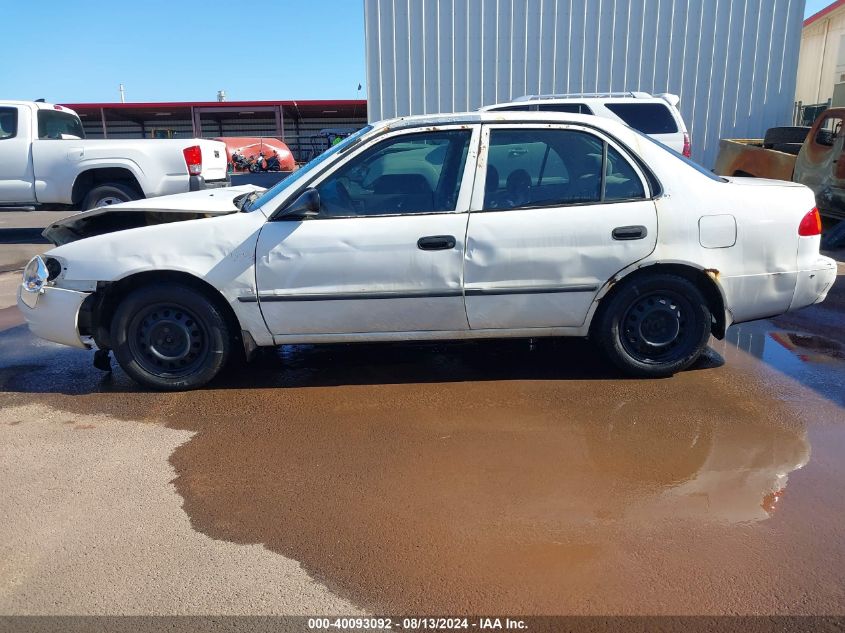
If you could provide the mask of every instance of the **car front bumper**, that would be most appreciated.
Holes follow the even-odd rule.
[[[837,266],[836,261],[828,257],[820,256],[812,268],[799,271],[794,294],[789,309],[790,311],[824,301],[837,276]]]
[[[50,286],[46,287],[39,293],[28,293],[19,285],[17,304],[25,319],[31,332],[39,337],[53,342],[84,349],[90,349],[91,345],[82,340],[78,330],[78,320],[80,307],[90,293],[64,289]]]

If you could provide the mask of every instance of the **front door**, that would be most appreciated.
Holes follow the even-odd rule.
[[[586,129],[564,125],[511,126],[493,125],[483,127],[481,147],[487,147],[486,156],[480,156],[469,221],[464,275],[467,313],[471,329],[513,329],[581,326],[599,289],[618,271],[650,254],[655,247],[657,230],[656,210],[642,173],[613,140]]]
[[[287,335],[346,335],[360,333],[383,333],[466,330],[468,325],[464,308],[462,274],[465,237],[479,129],[454,126],[423,132],[391,134],[371,143],[311,185],[320,193],[321,208],[317,217],[304,220],[279,220],[266,223],[257,244],[256,271],[260,306],[267,325],[280,342]]]
[[[21,203],[31,203],[35,201],[34,186],[33,163],[30,148],[30,125],[28,109],[11,106],[1,106],[0,111],[0,204]]]

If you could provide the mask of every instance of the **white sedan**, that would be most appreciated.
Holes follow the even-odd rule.
[[[187,389],[206,384],[236,353],[250,355],[257,347],[307,343],[557,336],[589,337],[626,374],[664,377],[692,365],[712,335],[722,337],[729,324],[772,316],[822,301],[836,278],[835,261],[819,255],[821,224],[811,190],[797,183],[717,177],[623,124],[593,116],[523,112],[485,112],[396,119],[369,125],[268,190],[224,190],[146,200],[73,216],[44,231],[59,246],[28,263],[17,302],[35,335],[67,345],[99,349],[96,365],[107,368],[109,349],[129,376],[155,389]]]

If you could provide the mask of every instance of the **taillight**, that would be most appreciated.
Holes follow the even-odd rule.
[[[682,153],[684,157],[691,158],[691,147],[689,134],[685,132],[683,136],[684,141]]]
[[[184,149],[183,153],[189,174],[194,175],[199,175],[202,171],[202,154],[200,146],[191,146]]]
[[[816,207],[815,207],[805,215],[801,221],[798,228],[799,236],[814,236],[822,234],[822,224],[821,217]]]

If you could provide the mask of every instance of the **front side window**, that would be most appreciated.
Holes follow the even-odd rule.
[[[470,130],[446,130],[402,135],[380,142],[353,159],[317,186],[321,204],[320,217],[339,217],[448,212],[455,211],[471,135]]]
[[[488,210],[500,210],[524,207],[558,206],[616,200],[642,199],[646,196],[642,181],[632,166],[620,153],[592,134],[575,130],[533,129],[516,130],[493,129],[490,133],[483,209]]]
[[[629,126],[646,134],[669,134],[678,132],[678,126],[667,106],[661,103],[651,102],[647,103],[608,103],[604,105]]]
[[[69,113],[56,110],[39,109],[37,114],[38,128],[38,135],[39,139],[61,139],[63,134],[75,136],[79,138],[84,138],[84,132],[80,119]]]
[[[0,140],[16,137],[17,132],[17,108],[0,108]]]

